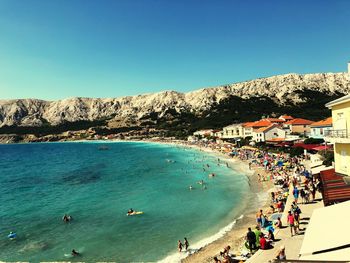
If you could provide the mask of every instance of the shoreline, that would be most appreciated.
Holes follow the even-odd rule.
[[[245,206],[241,209],[244,211],[242,219],[234,219],[235,222],[229,230],[224,235],[201,248],[194,253],[181,260],[182,263],[197,262],[212,262],[214,256],[218,256],[220,252],[228,245],[230,245],[232,254],[240,255],[240,249],[245,241],[245,237],[248,227],[252,227],[256,225],[255,215],[259,208],[266,211],[270,204],[267,193],[273,186],[272,181],[259,182],[257,176],[258,173],[262,174],[265,172],[257,167],[253,167],[249,170],[247,161],[231,158],[225,155],[224,154],[208,148],[203,149],[197,146],[189,147],[193,148],[197,148],[203,151],[214,154],[229,161],[238,171],[246,176],[249,182],[249,188],[251,192]],[[259,200],[259,195],[264,195],[260,202],[255,202]]]
[[[248,227],[252,227],[256,225],[255,214],[260,209],[266,211],[270,204],[268,195],[268,191],[274,187],[272,181],[259,182],[257,176],[258,173],[263,174],[266,172],[260,167],[253,167],[249,171],[249,166],[247,161],[234,158],[231,158],[223,153],[207,147],[203,147],[196,145],[192,145],[180,142],[147,141],[143,140],[146,143],[156,143],[200,151],[214,156],[230,164],[230,169],[245,175],[248,180],[249,189],[251,192],[244,197],[248,197],[243,206],[238,208],[243,212],[241,214],[227,225],[220,229],[216,234],[204,239],[205,240],[218,236],[209,242],[195,249],[195,252],[186,254],[180,254],[176,252],[157,262],[171,262],[168,260],[172,260],[172,262],[181,255],[181,263],[204,262],[212,262],[214,256],[218,256],[220,252],[228,245],[230,245],[232,254],[240,255],[240,249],[245,241],[245,237]],[[205,243],[202,239],[197,243]],[[132,142],[140,142],[138,141],[129,141]]]

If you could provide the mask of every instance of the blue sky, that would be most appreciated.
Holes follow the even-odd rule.
[[[186,92],[200,88],[293,72],[299,73],[332,72],[346,71],[346,64],[350,58],[350,0],[338,0],[248,1],[163,0],[105,0],[101,1],[55,0],[46,1],[22,0],[0,0],[0,99],[23,98],[36,98],[52,100],[75,96],[88,97],[115,97],[168,90]]]

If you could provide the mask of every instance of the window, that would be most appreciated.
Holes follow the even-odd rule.
[[[323,128],[320,128],[320,135],[323,135]]]
[[[337,112],[337,117],[338,121],[339,119],[343,119],[344,115],[344,113],[342,112],[338,113]]]

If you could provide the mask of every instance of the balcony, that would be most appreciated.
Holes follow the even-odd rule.
[[[324,131],[324,136],[326,141],[329,141],[333,143],[350,143],[350,135],[348,130],[346,129],[334,129],[332,130],[328,130]]]

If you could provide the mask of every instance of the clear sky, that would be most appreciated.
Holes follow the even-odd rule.
[[[0,0],[0,99],[23,98],[36,98],[53,100],[76,96],[87,97],[115,97],[168,90],[185,92],[205,87],[231,83],[263,77],[287,73],[341,72],[346,70],[346,64],[350,58],[350,0],[294,0],[290,1],[272,0],[232,0],[228,1],[184,0],[47,0]]]

